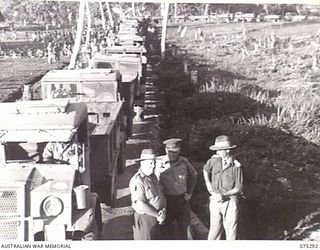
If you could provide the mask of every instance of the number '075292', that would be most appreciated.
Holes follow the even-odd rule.
[[[318,249],[318,244],[314,243],[301,243],[300,246],[301,249]]]

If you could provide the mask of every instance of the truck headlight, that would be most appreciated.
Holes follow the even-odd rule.
[[[62,200],[57,197],[53,196],[50,196],[46,198],[43,203],[43,210],[47,216],[56,216],[60,214],[63,210],[63,204]]]

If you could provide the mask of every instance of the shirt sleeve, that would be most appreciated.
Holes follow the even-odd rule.
[[[146,202],[145,191],[145,189],[143,185],[139,180],[138,178],[134,178],[134,179],[130,181],[129,187],[131,195],[131,199],[133,204],[138,200]]]
[[[184,159],[185,163],[187,167],[188,174],[191,176],[196,176],[197,174],[197,172],[191,164],[185,157]]]
[[[235,167],[235,188],[238,188],[241,192],[243,188],[243,170],[241,166],[239,167]]]
[[[210,172],[212,168],[211,160],[209,159],[206,163],[203,168],[203,170],[209,173],[210,173]]]
[[[53,151],[52,147],[53,147],[52,143],[48,142],[43,151],[43,154],[42,155],[44,159],[48,159],[52,158],[52,151]]]

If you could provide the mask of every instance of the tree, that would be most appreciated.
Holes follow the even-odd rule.
[[[79,53],[81,45],[81,39],[83,31],[83,27],[85,12],[85,3],[84,1],[80,1],[79,8],[79,16],[77,25],[77,29],[75,41],[73,51],[68,68],[70,69],[74,69],[76,64],[77,57]]]
[[[4,22],[5,20],[5,18],[1,12],[0,13],[0,22]]]

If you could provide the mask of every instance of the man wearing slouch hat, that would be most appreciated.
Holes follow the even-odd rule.
[[[162,230],[161,226],[164,222],[166,218],[166,201],[160,184],[154,173],[156,157],[152,149],[143,149],[141,153],[141,157],[136,161],[140,162],[140,168],[136,174],[131,179],[129,185],[130,192],[131,194],[132,206],[135,211],[134,216],[134,227],[133,225],[134,240],[158,240],[162,239]]]
[[[210,227],[208,236],[208,240],[220,240],[224,229],[227,240],[235,240],[237,235],[238,213],[238,195],[241,194],[243,186],[243,171],[240,162],[238,161],[231,155],[230,150],[238,146],[232,144],[229,137],[224,135],[216,137],[214,145],[210,146],[210,150],[217,151],[206,163],[203,168],[203,173],[205,182],[207,189],[210,194],[210,202],[209,206],[210,214]]]

